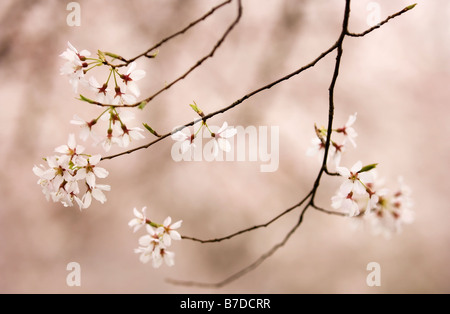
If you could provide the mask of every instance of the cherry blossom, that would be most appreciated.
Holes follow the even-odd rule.
[[[165,219],[162,225],[150,221],[147,217],[145,212],[146,210],[146,206],[139,212],[136,208],[132,209],[135,217],[127,223],[133,230],[135,232],[145,225],[147,234],[139,238],[139,247],[133,251],[140,255],[140,261],[143,263],[147,263],[151,260],[153,268],[159,268],[164,261],[169,266],[173,266],[175,254],[166,249],[172,245],[172,240],[181,240],[181,235],[175,229],[181,228],[182,220],[173,223],[170,216]]]
[[[181,143],[181,153],[183,154],[189,150],[190,149],[192,149],[196,147],[194,142],[195,136],[194,134],[191,134],[188,128],[184,128],[181,130],[179,130],[172,134],[171,137],[172,139]]]
[[[139,212],[135,207],[133,210],[135,216],[136,217],[129,221],[128,225],[132,228],[133,228],[133,232],[137,232],[141,227],[146,225],[147,218],[146,217],[146,211],[147,207],[146,206],[142,208],[141,212]]]
[[[75,114],[72,120],[70,120],[70,123],[74,125],[80,126],[81,130],[79,134],[80,139],[84,141],[86,141],[90,135],[94,140],[98,140],[98,136],[92,129],[93,126],[97,123],[97,119],[94,119],[89,122],[86,121],[77,115]]]
[[[62,155],[56,155],[45,158],[48,168],[43,165],[33,167],[34,174],[39,177],[38,183],[42,188],[47,200],[51,199],[55,202],[60,202],[67,207],[73,206],[76,202],[80,207],[80,209],[89,207],[93,198],[102,203],[106,202],[106,197],[102,191],[110,191],[110,186],[97,184],[95,178],[104,178],[108,175],[108,171],[96,165],[101,161],[101,155],[96,155],[92,156],[83,154],[84,148],[76,143],[74,134],[69,134],[68,144],[59,146],[54,150]],[[79,181],[85,181],[82,186],[86,186],[86,192],[81,197]]]
[[[356,120],[357,114],[356,112],[355,114],[350,116],[347,121],[345,125],[341,128],[337,129],[338,134],[339,133],[343,133],[353,146],[356,147],[356,143],[354,139],[357,137],[357,133],[352,126]]]
[[[88,83],[84,76],[84,69],[88,67],[88,63],[86,62],[86,58],[90,56],[90,52],[86,50],[83,50],[80,52],[72,45],[68,41],[68,48],[59,56],[67,61],[60,69],[60,74],[65,75],[69,77],[69,81],[72,86],[74,93],[77,93],[78,87],[80,83],[84,85],[88,85]]]
[[[132,62],[129,66],[127,70],[126,74],[120,75],[120,77],[127,86],[130,92],[134,94],[137,97],[141,96],[140,95],[140,91],[138,86],[135,82],[145,77],[146,73],[144,70],[136,70],[136,62]]]
[[[106,83],[102,85],[99,84],[95,77],[94,78],[93,76],[89,78],[89,85],[91,89],[92,90],[96,92],[96,99],[98,102],[105,103],[110,103],[111,101],[109,97],[108,96],[111,89],[109,89]]]
[[[340,190],[336,195],[331,198],[332,204],[331,206],[335,209],[339,209],[343,211],[342,212],[347,214],[351,217],[359,215],[360,212],[358,203],[357,203],[353,197],[353,192],[351,192],[347,194],[343,193]]]
[[[373,175],[369,172],[360,172],[362,168],[362,163],[363,162],[359,161],[353,165],[350,170],[344,167],[337,167],[337,171],[339,174],[348,179],[341,185],[340,189],[343,194],[347,195],[351,192],[358,194],[366,194],[366,188],[365,184],[373,182]]]
[[[224,122],[221,128],[216,132],[211,134],[214,139],[214,143],[213,152],[214,156],[217,156],[219,152],[219,147],[222,151],[229,152],[231,151],[231,145],[227,139],[232,137],[237,134],[237,130],[234,128],[228,128],[228,123]]]
[[[164,220],[163,225],[163,226],[158,228],[157,231],[161,234],[163,234],[162,241],[166,247],[171,246],[171,240],[181,240],[181,235],[174,229],[178,229],[180,226],[181,228],[182,220],[176,222],[172,224],[171,223],[171,217],[169,216]]]

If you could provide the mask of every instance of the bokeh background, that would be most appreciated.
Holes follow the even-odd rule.
[[[128,58],[137,55],[164,37],[180,29],[219,2],[199,0],[179,1],[156,0],[108,1],[81,1],[81,27],[69,27],[66,22],[68,1],[5,1],[0,2],[0,163],[0,292],[7,293],[406,293],[450,293],[449,169],[449,144],[450,4],[447,0],[419,1],[416,8],[363,38],[347,38],[336,93],[336,125],[342,125],[352,113],[359,112],[356,124],[358,148],[348,150],[342,160],[342,165],[351,166],[357,159],[367,163],[379,162],[378,172],[393,188],[400,174],[413,191],[416,221],[390,240],[371,235],[370,230],[353,230],[350,220],[309,210],[301,227],[283,248],[252,272],[220,289],[173,286],[165,282],[166,278],[217,282],[249,264],[282,239],[298,218],[298,209],[270,226],[218,244],[200,244],[187,241],[175,242],[172,247],[176,254],[176,266],[157,269],[141,264],[133,251],[142,232],[134,235],[127,225],[134,207],[148,206],[150,218],[159,222],[169,215],[175,220],[183,219],[182,234],[203,238],[219,237],[252,225],[263,223],[297,202],[309,191],[320,166],[318,159],[305,156],[316,123],[321,126],[327,122],[327,100],[335,54],[331,54],[310,70],[252,98],[233,110],[210,120],[211,125],[276,126],[280,128],[280,162],[278,172],[260,173],[261,162],[174,162],[170,156],[172,141],[168,139],[148,149],[101,163],[111,173],[104,182],[113,187],[104,206],[96,202],[85,211],[46,201],[31,169],[79,129],[69,123],[75,113],[88,119],[96,116],[101,110],[75,99],[67,79],[58,74],[63,61],[58,57],[69,41],[79,49],[111,51]],[[344,1],[279,0],[245,0],[242,20],[213,58],[187,78],[153,101],[139,116],[138,121],[147,122],[161,134],[196,117],[188,105],[194,100],[207,113],[230,104],[247,93],[308,63],[334,43],[340,31]],[[232,3],[189,32],[160,48],[158,58],[151,60],[138,59],[138,66],[148,72],[140,84],[143,95],[149,95],[174,79],[210,50],[235,15],[236,6]],[[352,2],[350,29],[356,32],[365,30],[374,2],[385,17],[412,3],[407,1],[364,1]],[[339,185],[338,178],[325,177],[320,187],[319,203],[329,209],[331,197]],[[81,287],[68,287],[66,264],[77,261],[81,266]],[[368,262],[378,262],[381,266],[381,287],[367,287]],[[150,133],[145,141],[132,143],[136,147],[151,140]],[[102,151],[85,143],[91,153]]]

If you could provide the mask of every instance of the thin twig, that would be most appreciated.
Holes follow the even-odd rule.
[[[162,88],[152,95],[136,103],[132,104],[118,104],[114,105],[110,104],[104,104],[96,101],[92,101],[91,103],[102,107],[125,107],[130,108],[139,106],[143,103],[148,103],[156,97],[165,91],[169,89],[174,85],[180,81],[184,79],[191,73],[200,66],[208,59],[213,57],[215,53],[219,48],[233,29],[239,22],[241,18],[242,14],[242,5],[241,0],[237,0],[237,14],[235,19],[229,26],[223,34],[221,38],[217,41],[212,50],[206,55],[200,59],[183,74],[173,81]]]
[[[194,286],[208,288],[219,288],[241,277],[257,267],[268,258],[274,254],[278,249],[284,246],[292,235],[302,223],[304,214],[309,207],[312,206],[317,209],[314,203],[314,198],[318,189],[321,177],[325,171],[327,158],[331,140],[330,136],[332,132],[328,132],[324,156],[322,166],[316,179],[312,190],[302,201],[301,203],[311,196],[309,201],[301,212],[298,222],[286,235],[282,241],[274,246],[267,252],[260,256],[256,261],[220,282],[214,283],[204,283],[192,281],[183,281],[168,279],[168,282],[173,284],[187,286]],[[336,43],[330,51],[334,50],[334,46],[338,50],[332,79],[329,90],[329,108],[328,129],[331,130],[332,128],[334,112],[334,89],[338,77],[341,58],[343,51],[342,46],[347,30],[350,12],[350,0],[346,0],[345,11],[341,35]],[[322,209],[320,209],[323,211],[331,213]]]
[[[348,217],[348,215],[344,213],[333,211],[327,210],[317,206],[315,204],[311,204],[312,207],[317,210],[324,213],[331,215],[335,215],[339,216]]]
[[[312,67],[336,48],[336,44],[335,44],[325,51],[321,53],[318,57],[308,64],[281,78],[276,80],[253,91],[238,99],[228,106],[211,113],[204,116],[203,119],[205,121],[219,114],[224,113],[229,110],[230,110],[244,102],[246,100],[263,91],[267,90],[284,81],[288,80],[293,77]],[[163,135],[158,139],[144,145],[128,150],[114,155],[103,157],[102,160],[111,159],[124,155],[129,154],[138,150],[145,149],[170,136],[172,132]],[[195,121],[190,122],[185,124],[181,127],[188,127],[194,125]]]
[[[301,224],[303,220],[304,215],[310,204],[307,204],[301,213],[298,222],[294,226],[285,236],[283,240],[274,246],[268,251],[259,257],[256,261],[237,272],[223,280],[219,282],[215,283],[206,283],[191,281],[173,280],[175,279],[167,279],[167,282],[176,285],[189,286],[193,286],[207,288],[220,288],[240,278],[249,272],[256,268],[271,256],[279,249],[285,245],[289,239],[295,232]]]
[[[117,66],[115,67],[125,66],[134,61],[144,56],[149,57],[148,53],[150,53],[164,44],[170,40],[178,36],[183,34],[196,25],[202,21],[203,21],[213,14],[215,11],[224,6],[232,2],[234,0],[227,0],[218,5],[214,7],[209,11],[201,17],[196,20],[192,22],[187,26],[181,30],[163,39],[159,42],[150,48],[146,51],[128,60],[125,59],[121,60],[125,63]]]
[[[387,17],[386,19],[374,26],[361,33],[352,33],[347,31],[346,34],[347,35],[353,37],[362,37],[375,30],[379,28],[390,20],[396,17],[401,15],[406,12],[412,9],[417,5],[415,4],[414,4],[406,7],[400,11],[392,15]]]
[[[224,237],[214,239],[204,240],[192,237],[186,236],[182,236],[182,239],[190,240],[202,243],[206,243],[221,242],[221,241],[230,239],[238,235],[257,229],[268,226],[280,218],[293,210],[298,207],[302,206],[305,201],[311,196],[312,192],[311,190],[299,203],[285,210],[281,213],[264,224],[256,225],[252,227],[244,229]]]

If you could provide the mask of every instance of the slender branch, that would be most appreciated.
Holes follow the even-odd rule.
[[[315,197],[318,190],[323,173],[333,176],[340,174],[330,172],[327,168],[327,162],[331,141],[331,132],[327,132],[325,144],[325,151],[321,167],[315,181],[312,189],[299,203],[285,210],[267,222],[244,229],[223,237],[205,240],[187,236],[182,236],[183,239],[203,243],[215,243],[230,239],[247,232],[268,226],[283,216],[297,208],[303,206],[305,202],[309,199],[301,212],[298,221],[293,227],[285,236],[282,241],[275,245],[251,264],[221,281],[216,283],[206,283],[191,281],[183,281],[168,279],[167,282],[178,285],[218,288],[238,279],[257,267],[276,252],[279,249],[285,245],[302,223],[304,215],[308,208],[311,207],[321,212],[332,215],[345,216],[349,216],[346,214],[327,210],[315,205]],[[333,74],[329,88],[329,94],[328,105],[329,109],[328,118],[328,130],[332,130],[335,109],[334,94],[337,81],[343,53],[343,41],[346,36],[358,37],[362,37],[386,23],[391,19],[404,13],[412,9],[416,5],[411,5],[399,12],[390,16],[378,25],[371,28],[360,34],[350,33],[348,30],[348,26],[350,14],[350,4],[351,0],[345,0],[345,8],[342,26],[342,30],[336,43],[322,53],[310,63],[287,75],[249,93],[234,102],[230,105],[202,117],[203,121],[230,110],[255,95],[295,76],[312,67],[323,58],[336,49],[337,51],[335,64]],[[236,18],[228,28],[209,54],[201,59],[183,75],[153,95],[143,101],[148,102],[158,95],[189,75],[193,70],[201,65],[204,61],[213,56],[215,52],[220,46],[231,31],[240,20],[242,13],[242,7],[241,0],[238,0],[238,13]],[[149,57],[148,54],[157,47],[165,42],[178,35],[182,34],[194,25],[213,13],[217,9],[233,1],[229,0],[214,8],[203,17],[193,22],[186,28],[162,41],[142,54],[130,60],[120,59],[125,62],[131,62],[136,59],[143,56]],[[115,158],[138,150],[147,148],[170,136],[173,133],[166,133],[150,143],[114,155],[103,157],[102,160]],[[131,105],[123,105],[123,107],[135,107],[141,103]],[[195,121],[183,125],[186,127],[193,125]],[[93,103],[102,106],[111,106],[98,103]]]
[[[237,14],[235,19],[229,26],[218,41],[210,52],[199,60],[183,74],[173,81],[162,88],[152,95],[136,103],[132,104],[115,104],[117,105],[109,104],[104,104],[96,101],[92,101],[91,103],[99,106],[106,107],[126,107],[128,108],[137,107],[143,103],[148,103],[156,97],[165,91],[169,89],[174,85],[180,81],[184,79],[191,73],[200,66],[208,59],[213,57],[215,53],[219,48],[234,28],[239,22],[241,18],[242,14],[242,5],[241,0],[237,0]]]
[[[324,156],[322,166],[316,179],[312,191],[298,204],[302,204],[305,200],[311,196],[309,201],[301,212],[298,222],[286,235],[282,241],[274,246],[267,252],[260,256],[256,261],[220,282],[214,283],[204,283],[192,281],[183,281],[168,279],[168,282],[178,285],[215,288],[219,288],[241,277],[257,267],[276,252],[280,248],[284,246],[292,235],[302,223],[304,214],[310,206],[327,213],[331,213],[314,205],[314,198],[318,189],[321,177],[326,168],[326,163],[331,140],[331,132],[328,131]],[[342,46],[347,30],[350,12],[350,0],[346,0],[344,18],[341,35],[335,45],[330,48],[328,53],[337,48],[337,53],[335,66],[331,83],[329,89],[329,110],[328,129],[331,130],[332,128],[334,112],[334,90],[338,76],[343,51]],[[299,206],[294,206],[287,210],[289,211]],[[214,243],[219,241],[210,241]],[[216,114],[221,112],[220,109]],[[244,96],[242,101],[246,99]],[[249,231],[254,229],[249,228]],[[236,235],[241,233],[237,232]]]
[[[224,113],[229,110],[230,110],[244,102],[246,100],[263,91],[267,90],[284,81],[286,81],[295,76],[312,67],[336,48],[336,44],[335,44],[325,51],[321,53],[318,57],[308,64],[281,78],[276,80],[253,91],[247,94],[234,102],[228,106],[211,113],[204,116],[203,119],[205,121],[219,114]],[[163,135],[158,139],[144,145],[128,150],[114,155],[103,157],[102,160],[111,159],[124,155],[132,153],[138,150],[145,149],[170,136],[172,132]],[[180,128],[187,127],[191,126],[196,122],[192,121],[185,124]]]
[[[340,66],[343,52],[343,42],[347,32],[348,32],[348,26],[350,14],[350,0],[346,0],[345,9],[341,33],[335,45],[337,48],[337,53],[335,65],[333,74],[329,89],[329,103],[328,126],[328,130],[333,130],[334,106],[334,93],[335,87],[339,73]],[[314,184],[313,194],[311,200],[311,204],[315,204],[314,203],[315,196],[320,183],[321,178],[323,174],[327,168],[327,162],[329,150],[331,142],[331,132],[327,132],[324,156],[323,158],[322,165]]]
[[[327,175],[332,176],[340,176],[340,174],[336,172],[331,172],[327,169],[329,168],[325,168],[324,170]]]
[[[317,210],[321,212],[323,212],[327,214],[340,216],[347,217],[348,217],[348,215],[344,213],[332,211],[327,210],[317,206],[315,204],[311,204],[312,207]]]
[[[259,257],[256,261],[244,268],[223,280],[219,282],[215,283],[206,283],[191,281],[184,281],[171,279],[167,279],[167,283],[168,282],[175,285],[190,286],[194,286],[206,288],[219,288],[224,286],[238,279],[246,274],[256,268],[271,256],[279,249],[285,245],[290,238],[295,232],[301,224],[303,220],[304,215],[310,204],[307,204],[301,213],[298,222],[294,226],[285,236],[283,240],[274,246],[268,251]]]
[[[406,12],[412,9],[417,5],[415,4],[414,4],[406,7],[400,11],[390,16],[389,16],[384,20],[378,24],[372,27],[361,33],[352,33],[347,31],[346,34],[347,35],[353,37],[362,37],[375,30],[379,28],[390,20],[396,17],[401,15]]]
[[[192,237],[186,236],[182,236],[182,239],[190,240],[198,242],[203,243],[222,242],[221,241],[230,239],[238,235],[257,229],[268,226],[280,218],[293,210],[298,207],[302,206],[305,201],[312,195],[312,191],[311,191],[298,203],[295,205],[285,210],[281,213],[264,224],[256,225],[252,227],[244,229],[224,237],[214,239],[204,240]]]
[[[196,20],[192,22],[187,26],[181,30],[163,39],[159,42],[150,48],[146,51],[132,58],[127,60],[128,59],[121,58],[120,60],[124,62],[125,63],[117,66],[115,67],[125,66],[134,61],[144,56],[146,57],[150,57],[149,54],[150,53],[161,46],[165,43],[174,38],[178,36],[183,34],[193,27],[199,23],[203,21],[213,14],[215,11],[224,6],[232,2],[234,0],[227,0],[214,7],[208,12],[201,17]]]

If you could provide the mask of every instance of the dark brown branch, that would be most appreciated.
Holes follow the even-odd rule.
[[[265,90],[269,89],[282,82],[288,80],[293,77],[312,67],[319,61],[322,59],[336,48],[336,44],[320,54],[317,58],[308,64],[285,76],[264,86],[257,89],[247,94],[239,99],[235,101],[230,105],[211,113],[204,116],[203,119],[205,121],[217,115],[225,112],[232,109],[251,97]],[[146,149],[172,134],[172,132],[163,135],[158,139],[147,144],[125,151],[114,155],[103,157],[102,160],[111,159],[137,151],[137,150]],[[195,121],[191,121],[191,122],[184,124],[183,128],[184,127],[188,127],[193,125]]]
[[[280,248],[284,246],[292,235],[302,223],[304,214],[309,207],[311,206],[321,211],[331,214],[332,212],[322,209],[314,205],[314,198],[318,188],[322,174],[325,172],[328,153],[331,141],[331,132],[328,132],[327,137],[325,151],[322,166],[317,177],[312,190],[299,204],[301,204],[310,196],[312,197],[303,210],[296,225],[288,232],[283,240],[274,246],[267,252],[261,256],[253,263],[234,274],[224,280],[217,283],[204,283],[192,281],[182,281],[169,279],[168,282],[178,285],[215,288],[219,288],[241,277],[257,267],[276,252]],[[343,25],[341,34],[337,42],[326,52],[321,55],[323,57],[337,47],[337,53],[335,66],[332,79],[329,90],[329,110],[328,129],[331,130],[332,128],[334,112],[334,91],[339,72],[340,65],[343,52],[342,45],[347,31],[350,12],[350,0],[346,0],[346,4],[345,9]],[[230,108],[223,111],[219,110],[213,114],[217,114],[230,109],[239,103],[226,108]],[[289,211],[299,206],[299,205],[289,208]],[[269,87],[279,83],[281,80],[275,81],[277,82]],[[243,97],[241,102],[248,98]],[[258,92],[264,89],[259,89]],[[249,231],[254,229],[249,228]]]
[[[283,240],[274,246],[268,251],[259,257],[256,261],[244,268],[225,279],[219,282],[215,283],[206,283],[191,281],[184,281],[171,279],[167,279],[167,282],[177,285],[188,286],[193,286],[207,288],[219,288],[224,286],[238,279],[246,274],[256,268],[272,255],[279,249],[285,245],[289,239],[296,231],[303,221],[304,214],[310,205],[308,203],[301,213],[298,221],[295,225],[285,236]]]
[[[297,204],[287,209],[266,223],[244,229],[224,237],[207,240],[198,239],[193,237],[184,236],[181,238],[202,243],[207,243],[220,242],[259,228],[266,227],[294,209],[303,205],[309,197],[310,199],[303,209],[296,225],[285,235],[284,239],[258,258],[256,261],[225,279],[216,283],[204,283],[192,281],[183,281],[168,279],[168,282],[177,285],[219,288],[241,277],[257,267],[276,252],[279,249],[285,245],[301,224],[306,210],[310,207],[330,215],[349,216],[344,213],[330,211],[322,208],[315,205],[314,201],[323,173],[334,176],[339,174],[329,172],[326,165],[331,141],[331,132],[327,132],[325,144],[325,151],[321,167],[314,183],[312,190]],[[341,33],[336,43],[310,63],[295,71],[242,97],[228,106],[202,117],[204,121],[208,120],[218,114],[223,113],[235,107],[251,97],[284,81],[288,80],[292,77],[312,67],[319,61],[331,52],[336,49],[337,53],[333,74],[329,88],[329,99],[328,130],[332,130],[334,115],[334,93],[341,63],[343,52],[343,43],[345,36],[361,37],[386,23],[391,19],[402,14],[411,9],[416,5],[412,5],[407,7],[401,11],[389,17],[377,26],[370,29],[360,34],[349,33],[348,28],[350,13],[350,0],[346,0],[345,5],[345,9]],[[192,70],[201,65],[202,62],[213,55],[215,51],[225,39],[227,35],[238,22],[242,13],[241,1],[238,0],[238,17],[230,26],[209,55],[200,60],[192,69]],[[168,133],[147,144],[115,155],[104,157],[103,159],[110,159],[142,149],[147,148],[171,135],[173,133]],[[157,95],[188,75],[191,69],[186,74],[173,82],[166,88],[145,100],[147,102],[153,99]],[[196,122],[191,122],[184,125],[185,128],[192,125]]]
[[[344,39],[348,31],[348,25],[350,14],[350,0],[346,0],[345,11],[343,21],[342,30],[340,35],[335,45],[337,49],[337,53],[335,65],[333,74],[331,82],[329,88],[329,104],[328,125],[327,130],[333,130],[334,106],[334,93],[335,87],[339,73],[340,66],[343,52],[343,47],[342,49]],[[320,182],[322,176],[325,171],[327,163],[328,155],[331,142],[331,132],[327,132],[324,156],[322,162],[322,166],[314,183],[313,194],[311,198],[311,204],[314,204],[315,195],[319,186]]]
[[[285,210],[281,213],[264,224],[256,225],[252,227],[244,229],[224,237],[214,239],[206,240],[199,239],[192,237],[186,236],[182,236],[182,239],[190,240],[202,243],[206,243],[221,242],[221,241],[230,239],[238,235],[257,229],[268,226],[280,218],[293,210],[298,207],[302,206],[305,201],[311,196],[312,192],[312,191],[306,195],[299,203]]]
[[[199,60],[183,74],[152,95],[136,103],[132,104],[123,104],[119,105],[105,104],[95,101],[91,102],[93,104],[104,107],[126,107],[128,108],[137,107],[143,103],[148,103],[156,97],[165,91],[169,89],[174,85],[180,81],[184,79],[191,73],[200,66],[208,59],[213,57],[215,53],[219,48],[233,29],[239,22],[241,18],[242,14],[242,5],[241,0],[237,0],[237,15],[235,19],[229,26],[218,41],[210,52]]]
[[[192,22],[187,26],[181,30],[163,39],[159,42],[150,48],[146,51],[132,58],[127,60],[122,58],[121,60],[125,63],[117,66],[125,66],[134,61],[144,56],[146,57],[150,57],[150,53],[164,44],[170,40],[176,37],[185,33],[190,29],[199,23],[203,21],[213,14],[215,11],[224,6],[232,2],[234,0],[227,0],[218,5],[214,7],[208,12],[201,17],[196,20]]]
[[[390,20],[396,17],[401,15],[406,12],[412,9],[417,5],[415,4],[414,4],[404,8],[404,9],[390,16],[389,16],[384,20],[378,24],[372,27],[361,33],[351,33],[347,31],[346,34],[347,35],[353,37],[362,37],[375,30],[379,28]]]
[[[332,211],[327,210],[317,206],[315,204],[311,204],[312,207],[317,210],[321,212],[323,212],[330,215],[335,215],[339,216],[348,217],[348,215],[344,213]]]

